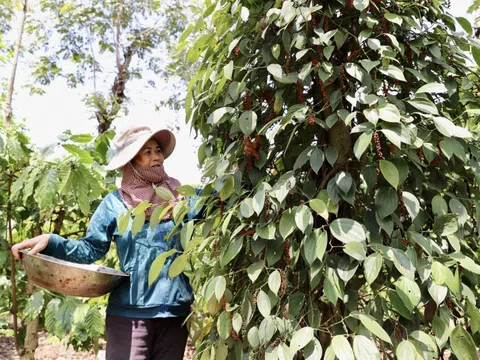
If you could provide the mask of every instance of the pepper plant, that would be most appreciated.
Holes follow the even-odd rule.
[[[471,25],[466,19],[449,15],[449,1],[331,0],[257,1],[253,0],[209,0],[203,17],[190,27],[181,39],[195,39],[186,58],[199,64],[198,75],[190,82],[186,102],[187,119],[204,140],[198,153],[207,184],[204,190],[205,218],[195,229],[205,239],[189,255],[195,270],[192,282],[197,292],[197,310],[205,314],[203,325],[195,334],[197,358],[202,359],[423,359],[439,358],[449,348],[452,358],[475,359],[480,338],[478,233],[480,148],[478,140],[478,77],[473,59],[480,61]]]

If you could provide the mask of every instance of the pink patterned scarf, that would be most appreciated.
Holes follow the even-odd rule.
[[[156,206],[160,204],[166,204],[167,202],[159,197],[156,193],[153,186],[158,187],[164,187],[171,191],[175,199],[179,199],[179,195],[176,189],[182,184],[176,179],[168,176],[165,171],[163,165],[155,167],[141,167],[130,162],[122,168],[123,176],[120,190],[119,191],[125,203],[130,207],[135,207],[145,200],[147,200],[153,205],[146,210],[146,217],[149,219]],[[173,212],[169,211],[162,219],[167,219],[171,218]]]

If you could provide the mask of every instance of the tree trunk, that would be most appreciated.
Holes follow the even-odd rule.
[[[34,360],[35,351],[38,345],[38,335],[39,319],[38,317],[34,319],[28,319],[25,321],[26,327],[26,332],[25,337],[24,348],[20,358],[23,360]],[[41,235],[42,231],[42,223],[38,222],[33,230],[33,237]],[[36,292],[36,288],[29,283],[27,283],[26,287],[27,295],[32,296]]]
[[[24,346],[21,356],[21,360],[35,360],[34,355],[35,355],[35,351],[38,345],[38,339],[39,317],[38,316],[34,319],[26,319],[25,322],[26,326],[26,330]],[[36,288],[28,282],[26,286],[27,295],[30,296],[36,293]]]
[[[29,0],[24,0],[23,8],[20,14],[20,20],[18,32],[14,47],[13,61],[11,71],[9,78],[7,92],[5,101],[4,106],[4,113],[5,117],[4,122],[7,127],[11,124],[12,116],[12,102],[14,87],[16,73],[21,46],[23,34],[27,11],[27,1]]]
[[[13,321],[15,344],[18,353],[20,349],[18,338],[18,325],[17,312],[16,289],[16,281],[15,274],[16,276],[15,265],[15,260],[10,250],[10,273],[12,286],[12,307]],[[12,211],[11,198],[12,176],[13,175],[9,174],[8,187],[8,194],[7,217],[7,221],[9,241],[10,249],[13,245],[12,220]]]

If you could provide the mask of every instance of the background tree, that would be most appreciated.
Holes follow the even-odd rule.
[[[478,256],[479,207],[478,78],[469,59],[470,47],[475,59],[479,61],[477,43],[456,32],[456,20],[448,12],[449,1],[400,2],[385,0],[287,1],[207,1],[203,19],[196,23],[197,36],[187,58],[201,63],[197,76],[190,82],[186,105],[187,119],[205,139],[198,153],[208,184],[203,193],[207,204],[206,219],[197,229],[205,238],[188,257],[196,262],[193,282],[199,296],[197,310],[206,313],[202,328],[196,333],[197,355],[202,359],[271,359],[320,359],[437,358],[449,348],[458,359],[476,359],[479,341],[478,278],[480,271]],[[474,31],[467,19],[456,19],[468,35]]]

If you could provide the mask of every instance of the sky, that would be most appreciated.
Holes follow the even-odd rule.
[[[89,133],[96,134],[97,121],[92,118],[93,112],[85,106],[82,99],[93,90],[87,86],[75,89],[68,88],[64,80],[56,80],[45,88],[46,92],[44,95],[30,95],[28,89],[22,88],[22,84],[26,83],[28,72],[26,60],[22,58],[19,65],[16,86],[17,91],[14,96],[13,107],[17,121],[22,120],[24,121],[34,144],[40,147],[57,142],[57,136],[69,128],[74,134]],[[173,154],[164,164],[169,175],[179,179],[183,184],[197,184],[201,182],[200,172],[197,166],[197,149],[200,144],[200,139],[195,139],[184,119],[183,111],[177,113],[168,109],[162,109],[156,112],[154,108],[155,100],[166,94],[159,94],[157,89],[144,87],[144,82],[132,80],[127,85],[127,94],[130,98],[129,111],[128,115],[114,120],[114,126],[118,132],[133,124],[146,125],[155,128],[163,128],[176,121],[181,128],[176,134],[177,146]],[[471,0],[451,0],[451,13],[455,16],[464,16],[473,21],[474,16],[466,13]],[[1,73],[10,69],[0,69],[0,75],[6,75]],[[113,83],[113,77],[109,80]]]

